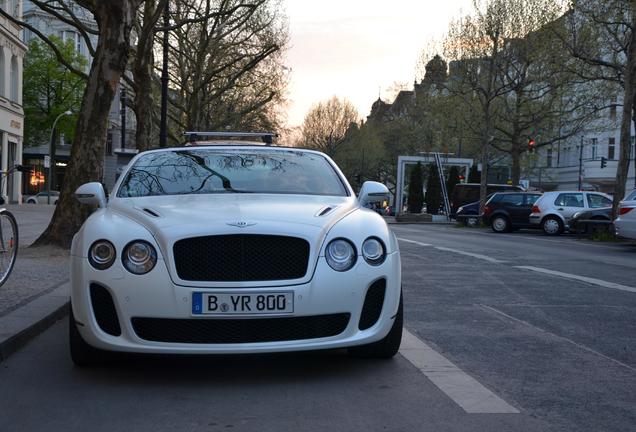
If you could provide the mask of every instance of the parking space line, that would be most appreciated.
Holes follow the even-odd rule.
[[[507,262],[489,257],[485,255],[468,252],[450,248],[442,247],[434,247],[435,249],[443,251],[455,253],[487,261],[492,263],[501,264]],[[397,240],[405,242],[415,244],[420,246],[429,247],[433,246],[432,244],[424,243],[404,238],[398,237]]]
[[[536,326],[524,320],[512,316],[500,310],[488,305],[480,304],[478,306],[491,311],[508,319],[532,328],[540,332],[575,346],[578,348],[596,355],[636,373],[636,368],[599,352],[587,346],[581,344],[563,336],[561,336]]]
[[[451,252],[483,260],[493,263],[500,264],[507,262],[505,261],[499,260],[485,255],[468,252],[444,247],[435,247],[435,249],[443,251]]]
[[[404,328],[400,353],[443,392],[467,413],[494,414],[517,414],[521,412],[496,395],[428,345]]]
[[[397,239],[400,241],[401,241],[414,244],[421,246],[428,247],[432,246],[432,244],[423,243],[421,242],[415,241],[408,239],[398,237]]]
[[[538,267],[528,266],[515,266],[515,268],[527,270],[550,275],[584,282],[590,284],[613,289],[636,293],[636,288],[602,280],[583,276],[556,271]]]

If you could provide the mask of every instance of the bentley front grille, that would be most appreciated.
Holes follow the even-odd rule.
[[[191,281],[260,281],[289,280],[302,278],[307,272],[310,247],[306,240],[294,237],[271,235],[239,234],[235,235],[219,235],[188,238],[175,242],[173,249],[176,269],[180,279]]]

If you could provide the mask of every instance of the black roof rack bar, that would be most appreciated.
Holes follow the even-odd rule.
[[[259,138],[268,145],[272,144],[274,138],[278,137],[278,134],[271,132],[218,132],[214,131],[210,132],[188,131],[183,134],[187,136],[190,142],[195,141],[200,138]]]

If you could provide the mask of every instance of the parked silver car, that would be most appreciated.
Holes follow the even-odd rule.
[[[598,192],[568,191],[556,191],[552,192],[547,192],[534,204],[529,220],[531,225],[539,225],[547,235],[559,235],[569,229],[569,222],[576,213],[586,210],[607,207],[612,205],[612,198],[608,195]]]
[[[627,238],[636,239],[636,189],[635,189],[625,197],[625,198],[620,204],[618,217],[614,222],[614,226],[616,231],[616,235]]]
[[[46,190],[35,195],[29,196],[23,200],[28,204],[48,204],[48,193]],[[59,198],[60,192],[58,191],[51,191],[50,204],[56,204]]]

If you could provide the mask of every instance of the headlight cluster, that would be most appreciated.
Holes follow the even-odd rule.
[[[350,270],[355,264],[357,259],[357,254],[356,249],[352,242],[343,238],[338,238],[331,241],[327,246],[325,252],[325,257],[327,262],[331,268],[337,271],[342,272]],[[377,266],[383,263],[386,257],[386,249],[381,240],[375,237],[369,237],[363,242],[361,251],[364,259],[369,265]]]
[[[157,259],[157,253],[155,248],[148,242],[141,240],[136,240],[127,244],[123,250],[121,258],[124,266],[128,271],[134,274],[141,275],[150,272],[155,266]],[[88,259],[91,265],[98,270],[106,270],[112,266],[116,258],[116,250],[112,243],[106,240],[98,240],[92,244],[89,250]]]
[[[90,264],[95,268],[99,270],[104,270],[112,266],[116,257],[116,252],[112,243],[106,240],[98,240],[91,245],[88,256]]]

